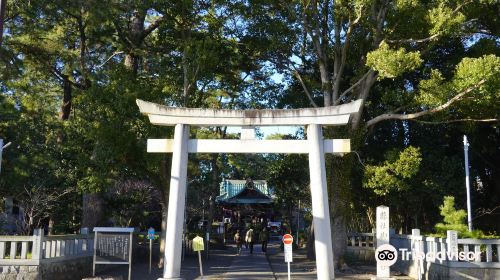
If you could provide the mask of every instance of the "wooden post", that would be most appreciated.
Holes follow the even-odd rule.
[[[131,274],[132,258],[133,235],[133,232],[130,232],[130,236],[129,249],[129,261],[128,259],[129,265],[128,276],[128,280],[131,280]]]
[[[151,274],[151,270],[152,258],[152,239],[149,239],[149,254],[150,252],[149,257],[149,274]]]
[[[95,267],[96,263],[95,265],[96,261],[96,250],[98,249],[94,248],[93,253],[93,275],[95,278]],[[95,232],[95,237],[94,237],[97,242],[98,239],[98,232]]]
[[[203,278],[203,271],[202,264],[201,255],[201,251],[198,251],[199,264],[200,270],[200,274]]]

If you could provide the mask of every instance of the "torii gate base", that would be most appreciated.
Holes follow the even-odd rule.
[[[185,124],[175,124],[175,129],[173,142],[169,140],[148,139],[148,152],[173,152],[172,160],[166,238],[165,243],[165,261],[163,278],[158,280],[180,279],[181,264],[182,236],[185,206],[188,156],[188,152],[234,153],[309,153],[310,183],[313,221],[315,232],[315,243],[317,279],[322,280],[334,280],[334,271],[329,209],[324,152],[342,154],[350,152],[350,140],[323,140],[322,125],[339,125],[348,123],[350,114],[358,111],[362,103],[360,100],[344,105],[317,109],[244,111],[188,109],[180,108],[172,108],[137,100],[141,112],[148,115],[152,124],[171,125],[175,122],[181,122]],[[237,125],[245,127],[241,135],[248,135],[249,130],[248,126],[275,125],[307,125],[307,140],[277,141],[256,140],[244,137],[240,140],[212,140],[216,141],[229,141],[222,145],[206,140],[189,140],[189,124],[214,126],[223,125]]]

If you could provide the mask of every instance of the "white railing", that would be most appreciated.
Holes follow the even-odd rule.
[[[374,248],[375,246],[375,237],[373,233],[348,233],[347,236],[348,237],[347,244],[348,247],[359,248]]]
[[[450,261],[443,261],[431,258],[425,260],[426,262],[445,263],[450,264],[456,267],[485,267],[500,268],[500,264],[498,256],[500,252],[500,239],[458,239],[457,241],[459,254],[462,252],[467,255],[472,256],[474,254],[473,260],[469,261],[462,261],[458,260]],[[413,251],[420,252],[424,254],[431,253],[435,256],[439,252],[443,252],[444,255],[448,252],[450,247],[448,238],[429,237],[416,235],[391,235],[391,244],[399,250],[401,248],[405,248],[409,251]],[[474,264],[469,266],[468,263]]]
[[[458,239],[458,246],[460,251],[465,253],[472,252],[476,253],[477,258],[473,261],[476,267],[479,262],[479,267],[491,267],[500,268],[500,239]]]
[[[450,267],[457,267],[496,268],[500,268],[500,239],[458,239],[456,245],[459,255],[462,251],[463,254],[471,256],[474,254],[474,259],[470,261],[457,260],[449,261],[444,261],[432,258],[424,260],[423,262],[445,264]],[[450,246],[448,238],[429,237],[420,235],[419,230],[413,230],[414,234],[412,235],[390,234],[390,243],[398,250],[401,248],[411,251],[425,254],[430,253],[435,256],[442,251],[444,255],[449,250]],[[348,238],[347,243],[348,249],[375,249],[376,245],[375,233],[347,233]]]
[[[62,261],[69,259],[92,256],[93,250],[93,235],[84,234],[78,235],[70,235],[48,236],[43,236],[43,230],[37,229],[32,236],[0,236],[0,266],[15,265],[38,265],[42,262],[47,262]]]

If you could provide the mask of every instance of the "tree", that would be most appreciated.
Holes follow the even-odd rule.
[[[58,207],[57,205],[61,198],[71,192],[71,190],[65,190],[61,192],[58,190],[50,190],[50,188],[38,185],[30,188],[26,187],[24,188],[24,192],[20,194],[17,198],[19,202],[19,206],[24,209],[24,215],[20,225],[21,231],[24,235],[28,235],[32,234],[33,230],[39,228],[43,227],[44,220],[50,217]]]
[[[465,132],[479,148],[471,156],[474,198],[484,202],[484,214],[496,208],[498,179],[497,157],[499,97],[498,3],[494,1],[329,1],[132,1],[58,1],[47,3],[40,1],[9,1],[5,21],[6,33],[0,52],[0,118],[0,133],[15,144],[4,157],[4,171],[0,180],[3,195],[11,194],[44,178],[46,185],[75,191],[61,207],[73,216],[81,211],[88,217],[92,214],[89,207],[76,206],[85,194],[105,193],[119,182],[148,180],[161,193],[163,210],[166,206],[169,178],[169,156],[149,155],[144,152],[146,138],[170,138],[173,130],[153,126],[139,114],[134,102],[138,98],[174,106],[247,109],[316,107],[342,104],[363,98],[363,108],[352,120],[351,126],[324,129],[325,138],[351,138],[353,153],[340,157],[327,156],[326,161],[337,268],[342,266],[342,253],[347,225],[360,228],[372,217],[374,207],[381,202],[391,202],[401,229],[416,225],[430,230],[438,218],[436,206],[444,195],[454,195],[459,205],[464,204],[460,162],[461,146],[455,139]],[[302,186],[307,175],[300,164],[300,157],[277,156],[199,155],[189,165],[195,183],[213,202],[221,176],[269,176],[255,166],[269,164],[278,183],[292,175],[289,185]],[[193,129],[191,133],[216,138],[230,138],[225,128]],[[417,173],[392,172],[405,164],[419,167]],[[481,225],[497,225],[487,215],[480,217]],[[100,219],[84,220],[86,225],[96,225]],[[418,148],[421,154],[407,153],[411,147]],[[292,201],[284,184],[283,196]],[[408,210],[404,203],[414,206],[415,211]]]
[[[457,231],[460,236],[465,237],[480,238],[484,235],[480,230],[476,230],[469,233],[467,225],[465,222],[467,215],[466,211],[462,209],[455,209],[455,198],[452,196],[444,196],[443,203],[440,207],[440,213],[443,218],[443,223],[437,223],[435,226],[436,232],[442,236],[446,236],[446,231],[451,230]]]

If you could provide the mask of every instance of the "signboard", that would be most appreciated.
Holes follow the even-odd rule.
[[[285,262],[287,263],[288,279],[289,280],[291,279],[290,264],[292,262],[293,262],[292,250],[293,250],[292,246],[293,242],[293,236],[290,234],[285,234],[282,239],[284,244],[284,252]]]
[[[148,230],[147,239],[152,240],[154,240],[155,239],[154,234],[155,236],[155,232],[154,228],[150,227]]]
[[[197,236],[193,239],[192,244],[193,242],[193,251],[198,252],[199,266],[200,270],[200,274],[203,278],[203,271],[201,257],[201,251],[205,250],[204,249],[204,241],[202,237],[198,236]],[[208,238],[208,235],[207,236]]]
[[[193,251],[203,251],[204,249],[204,241],[202,237],[201,237],[198,236],[193,239]]]
[[[93,266],[93,276],[95,276],[95,264],[129,264],[129,272],[128,279],[131,280],[131,274],[132,236],[134,229],[132,228],[124,228],[102,227],[94,227],[95,236],[94,243]]]
[[[285,244],[284,249],[285,262],[289,263],[292,262],[293,262],[292,251],[292,244]]]
[[[284,236],[283,234],[283,242],[285,245],[290,244],[294,243],[293,242],[293,236],[289,234],[285,234]]]
[[[289,263],[293,261],[292,253],[293,247],[292,249],[293,240],[293,236],[289,234],[285,234],[283,237],[284,249],[285,262]]]
[[[99,237],[96,241],[95,245],[96,261],[101,262],[127,262],[130,258],[129,253],[129,249],[131,241],[128,233],[117,233],[99,232]]]

